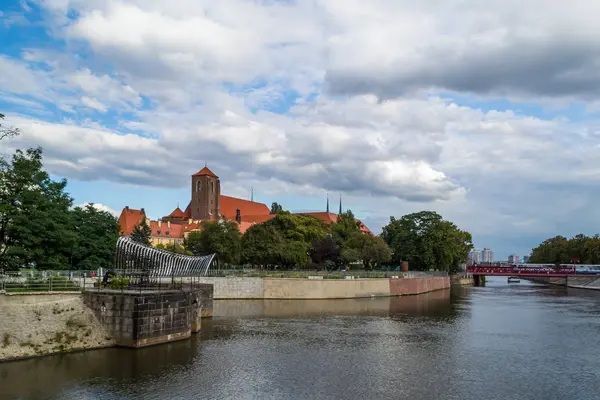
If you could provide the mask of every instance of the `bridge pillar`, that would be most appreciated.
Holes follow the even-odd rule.
[[[485,276],[479,275],[473,275],[473,285],[477,287],[486,285],[485,284]]]

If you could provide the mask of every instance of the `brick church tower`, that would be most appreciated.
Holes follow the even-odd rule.
[[[214,174],[209,168],[205,167],[203,169],[192,175],[191,185],[192,183],[190,210],[191,218],[195,220],[213,220],[218,219],[220,211],[220,182],[219,177]]]

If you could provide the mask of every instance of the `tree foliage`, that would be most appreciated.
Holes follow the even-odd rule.
[[[185,248],[190,251],[195,255],[206,255],[214,253],[217,263],[234,264],[239,262],[241,247],[241,235],[238,224],[232,221],[207,221],[202,222],[200,231],[190,232],[185,242]]]
[[[111,265],[114,260],[115,244],[118,230],[115,218],[111,215],[89,206],[83,209],[79,208],[71,209],[72,199],[65,191],[67,180],[53,181],[43,169],[41,148],[24,150],[18,150],[14,153],[11,160],[0,160],[0,269],[17,269],[21,267],[30,266],[42,269],[94,269]]]
[[[98,268],[112,268],[114,264],[114,260],[115,248],[119,233],[119,226],[116,218],[108,212],[96,209],[92,204],[88,204],[83,208],[77,207],[71,211],[72,229],[76,232],[76,237],[74,245],[72,249],[70,260],[70,268],[81,270],[94,270]]]
[[[273,267],[279,264],[283,247],[284,240],[280,232],[272,225],[263,224],[255,224],[249,228],[242,237],[241,246],[241,257],[243,262],[256,266]]]
[[[159,249],[165,250],[173,253],[191,256],[193,253],[185,248],[185,247],[179,244],[175,243],[169,243],[165,245],[161,243],[155,246],[158,250]]]
[[[535,248],[532,251],[529,261],[530,263],[551,264],[566,264],[571,263],[594,264],[600,264],[600,235],[588,236],[579,233],[570,239],[560,235],[547,239]]]
[[[18,150],[13,156],[11,162],[0,160],[0,263],[3,268],[14,269],[26,265],[34,265],[39,268],[50,269],[60,269],[68,265],[68,254],[76,239],[75,233],[70,228],[69,210],[73,201],[64,191],[67,183],[65,180],[54,182],[42,168],[42,150],[38,148],[25,151]]]
[[[372,269],[378,265],[391,261],[392,255],[391,249],[382,238],[368,234],[358,233],[360,234],[355,234],[345,243],[345,248],[354,250],[353,253],[345,252],[346,258],[351,254],[358,257],[356,259],[362,261],[364,268],[368,270]]]
[[[151,246],[151,241],[150,239],[152,232],[145,219],[143,219],[139,224],[135,226],[133,231],[130,236],[133,241],[137,242],[146,246]]]
[[[20,134],[19,129],[13,127],[9,127],[3,126],[0,122],[0,140],[7,138],[18,136]],[[0,114],[0,120],[4,119],[5,116],[1,113]]]
[[[281,205],[276,202],[273,202],[271,206],[270,213],[271,214],[277,214],[281,213],[285,211]]]
[[[323,264],[327,262],[334,264],[338,264],[341,260],[341,248],[339,244],[335,241],[331,235],[327,235],[326,237],[320,238],[314,240],[309,250],[309,255],[313,263],[319,264]]]
[[[392,262],[397,263],[408,261],[412,269],[421,270],[427,270],[432,269],[443,270],[453,273],[467,259],[469,251],[473,248],[471,234],[461,230],[452,222],[443,220],[439,214],[431,211],[422,211],[401,217],[400,219],[390,218],[390,223],[383,228],[382,237],[392,250]]]

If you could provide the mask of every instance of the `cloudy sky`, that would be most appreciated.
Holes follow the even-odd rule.
[[[557,234],[595,233],[600,230],[599,150],[600,32],[597,21],[600,2],[545,0],[450,0],[296,0],[3,0],[0,10],[0,111],[24,133],[17,139],[0,143],[2,153],[37,144],[44,148],[46,168],[56,177],[66,177],[76,203],[95,202],[119,211],[123,206],[144,207],[153,219],[170,212],[178,203],[184,207],[189,200],[189,176],[207,164],[222,180],[222,193],[247,198],[253,185],[257,202],[277,201],[293,211],[324,210],[327,191],[334,209],[342,192],[345,205],[377,232],[393,216],[433,209],[473,234],[476,247],[491,247],[500,259],[514,252],[522,256],[544,238]]]

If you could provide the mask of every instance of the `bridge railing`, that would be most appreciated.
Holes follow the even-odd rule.
[[[566,267],[544,266],[527,267],[521,266],[504,266],[482,265],[474,266],[467,267],[467,272],[474,274],[513,274],[517,275],[522,274],[563,274],[565,275],[572,274],[578,273],[575,267]]]

